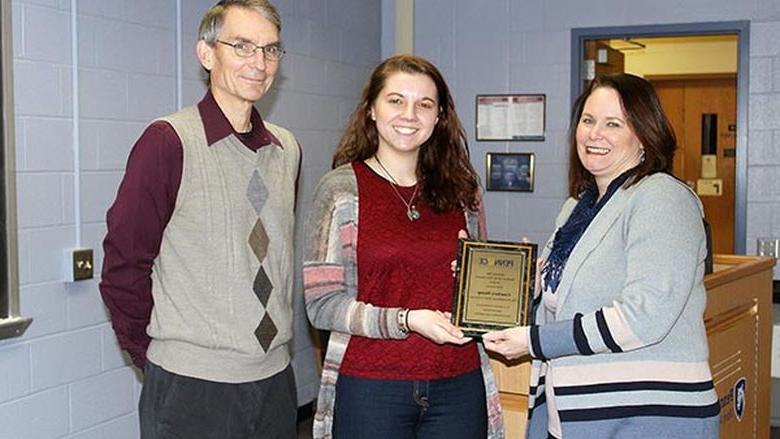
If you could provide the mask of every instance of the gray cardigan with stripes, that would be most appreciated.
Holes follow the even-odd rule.
[[[713,438],[718,437],[719,407],[709,368],[707,339],[703,319],[706,297],[703,281],[706,245],[700,200],[689,188],[669,175],[658,173],[647,177],[630,187],[619,189],[593,220],[574,248],[563,271],[554,312],[546,309],[538,291],[535,303],[535,323],[529,331],[532,358],[529,438],[547,437],[547,411],[544,385],[547,373],[553,373],[555,401],[564,438],[648,437]],[[578,200],[568,199],[556,221],[556,229],[564,224]],[[546,259],[552,245],[554,233],[541,256]]]

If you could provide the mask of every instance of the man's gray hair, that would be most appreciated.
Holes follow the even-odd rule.
[[[210,8],[206,13],[201,21],[199,32],[199,39],[212,46],[217,42],[224,20],[226,12],[229,7],[240,7],[252,9],[258,12],[275,25],[277,31],[281,32],[281,18],[276,8],[267,0],[222,0]]]

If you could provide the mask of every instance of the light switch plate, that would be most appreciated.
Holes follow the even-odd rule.
[[[65,277],[67,282],[72,282],[94,278],[94,270],[93,249],[67,249],[65,252]]]

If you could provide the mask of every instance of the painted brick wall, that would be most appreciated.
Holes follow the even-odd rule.
[[[149,120],[176,110],[179,98],[184,106],[199,101],[205,90],[193,49],[200,17],[213,0],[181,0],[181,17],[177,15],[177,0],[77,0],[79,145],[74,149],[71,0],[12,0],[20,282],[22,314],[35,320],[24,337],[0,342],[0,439],[91,438],[138,438],[136,403],[140,390],[138,376],[118,349],[97,289],[98,279],[71,284],[63,283],[62,252],[75,246],[80,231],[82,246],[95,249],[96,273],[100,270],[105,213],[115,195],[130,148]],[[276,0],[283,19],[282,38],[288,49],[273,90],[260,103],[265,118],[293,130],[304,149],[298,215],[301,220],[317,180],[326,172],[343,124],[355,103],[368,72],[380,57],[380,0]],[[316,396],[317,378],[307,324],[300,299],[296,305],[295,365],[301,404]],[[181,19],[182,71],[177,73],[177,20]],[[76,174],[81,176],[80,207],[74,195]],[[74,172],[74,154],[78,154],[80,173]],[[299,275],[296,291],[301,292]]]
[[[493,0],[488,3],[465,0],[418,0],[415,4],[415,51],[435,62],[445,73],[456,99],[459,113],[468,131],[474,166],[484,175],[484,156],[487,151],[532,152],[536,153],[536,181],[534,194],[490,192],[486,195],[489,232],[494,238],[518,240],[522,235],[542,243],[552,231],[553,221],[566,194],[567,153],[565,140],[570,102],[570,32],[572,28],[662,24],[717,21],[750,20],[750,67],[747,223],[746,252],[755,253],[757,236],[780,236],[780,185],[776,176],[780,173],[780,47],[780,3],[776,0],[701,0],[688,1],[662,0],[650,2],[635,0],[605,0],[594,3],[563,0]],[[474,137],[474,96],[479,93],[510,93],[545,93],[548,97],[546,140],[542,142],[475,142]],[[775,268],[775,279],[780,279],[780,269]]]

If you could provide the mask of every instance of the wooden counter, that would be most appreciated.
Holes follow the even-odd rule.
[[[522,361],[508,362],[500,357],[491,354],[491,364],[495,375],[503,410],[506,438],[523,438],[526,430],[530,374],[530,361]]]
[[[721,402],[721,438],[769,438],[770,366],[772,319],[772,287],[774,259],[752,256],[714,255],[714,273],[705,276],[705,286],[708,292],[708,302],[705,314],[705,321],[710,349],[710,362],[716,389]],[[492,363],[502,401],[507,438],[523,438],[526,427],[530,365],[527,361],[508,363],[499,359],[493,359]],[[736,409],[738,397],[744,404],[741,411]]]
[[[721,438],[769,438],[771,379],[772,289],[774,258],[763,258],[750,256],[716,255],[714,259],[714,272],[704,278],[708,294],[708,303],[705,315],[705,321],[710,349],[710,363],[716,390],[721,402]]]

